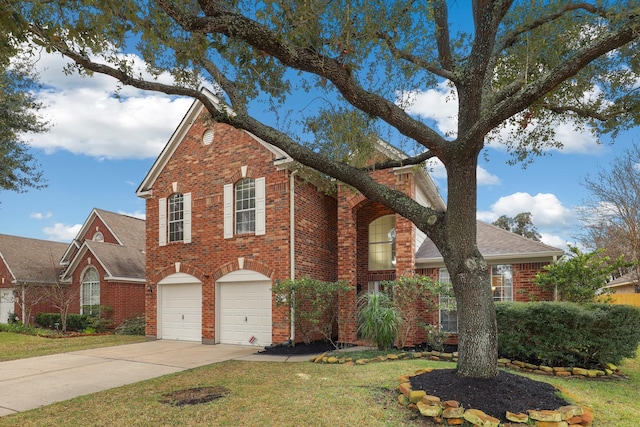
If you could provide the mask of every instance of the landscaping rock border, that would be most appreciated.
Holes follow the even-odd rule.
[[[551,367],[543,365],[536,365],[515,360],[502,358],[497,361],[499,367],[511,370],[540,375],[563,377],[584,378],[598,378],[603,377],[620,378],[624,378],[624,376],[615,364],[608,363],[600,369],[590,369],[575,367]],[[346,355],[343,357],[329,356],[329,351],[311,358],[310,361],[316,363],[358,365],[363,365],[374,362],[380,362],[397,360],[418,359],[425,359],[433,361],[440,361],[457,362],[458,358],[457,352],[452,353],[448,353],[433,351],[426,351],[424,352],[414,352],[390,353],[384,356],[380,356],[370,359],[354,359]]]
[[[586,407],[579,405],[567,405],[554,410],[528,410],[526,414],[521,412],[517,414],[506,412],[506,418],[510,423],[502,423],[497,419],[479,410],[471,408],[465,410],[457,401],[449,400],[444,402],[437,396],[427,395],[424,390],[411,390],[410,375],[399,376],[398,397],[399,404],[432,419],[440,425],[447,425],[489,427],[515,427],[532,424],[538,427],[591,427],[594,419],[593,411]],[[433,371],[435,368],[427,368],[416,371],[413,375],[419,375]]]

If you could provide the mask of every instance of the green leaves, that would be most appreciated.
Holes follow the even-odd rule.
[[[584,253],[574,246],[569,246],[569,253],[558,262],[545,267],[546,272],[537,274],[534,280],[536,285],[549,290],[557,290],[559,296],[562,301],[568,301],[580,303],[586,303],[593,302],[599,291],[606,294],[607,290],[603,288],[612,276],[635,264],[625,261],[622,256],[614,260],[603,254],[605,250],[599,249],[589,253]]]

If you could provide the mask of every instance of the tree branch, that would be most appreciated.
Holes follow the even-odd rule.
[[[203,17],[185,13],[175,6],[174,2],[167,0],[156,0],[157,4],[180,26],[187,32],[217,33],[243,41],[254,48],[273,56],[286,66],[317,75],[331,81],[346,100],[355,107],[373,116],[381,119],[396,128],[403,134],[437,153],[442,150],[446,141],[435,131],[421,122],[414,119],[396,104],[377,94],[365,90],[354,80],[350,67],[333,58],[328,57],[304,47],[295,46],[285,41],[281,35],[273,32],[266,27],[253,20],[225,9],[219,2],[201,0],[200,3],[207,3],[207,15]]]
[[[454,66],[451,52],[448,16],[448,7],[445,0],[437,0],[433,2],[434,19],[436,30],[436,40],[438,48],[439,61],[442,67],[447,70],[453,70]]]

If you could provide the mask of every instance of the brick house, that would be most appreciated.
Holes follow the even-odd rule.
[[[97,315],[102,306],[102,316],[113,321],[114,328],[126,319],[144,315],[144,302],[146,285],[145,274],[145,221],[140,219],[99,209],[93,209],[73,241],[69,244],[12,236],[0,235],[0,293],[1,299],[0,322],[6,323],[10,312],[16,314],[20,320],[28,319],[27,323],[33,322],[37,314],[43,312],[58,312],[52,298],[71,300],[70,313],[90,314]],[[54,295],[49,290],[56,286],[58,290]]]
[[[76,313],[98,315],[102,306],[102,316],[113,321],[114,328],[127,319],[144,315],[144,302],[146,286],[145,271],[145,220],[94,208],[85,221],[75,238],[69,245],[60,259],[60,263],[64,269],[60,277],[61,282],[70,287],[70,294],[74,296],[72,312]]]
[[[11,313],[26,324],[31,323],[37,313],[56,311],[52,306],[45,301],[43,289],[57,283],[58,277],[61,271],[61,267],[58,263],[68,246],[64,243],[0,234],[0,323],[7,323]]]
[[[351,188],[339,184],[336,191],[327,194],[320,185],[301,179],[291,166],[293,162],[286,153],[247,132],[207,120],[208,114],[200,102],[195,101],[138,188],[136,194],[146,200],[147,254],[146,334],[148,338],[265,346],[295,339],[295,325],[290,325],[285,308],[275,303],[271,288],[277,280],[307,277],[325,281],[345,280],[355,288],[339,300],[338,341],[346,343],[356,341],[356,299],[360,292],[375,290],[382,281],[417,272],[445,280],[447,275],[440,258],[428,248],[434,245],[409,221],[381,205],[371,202]],[[539,268],[562,254],[561,250],[537,243],[479,222],[479,241],[484,241],[485,232],[491,244],[481,249],[489,261],[497,266],[494,284],[510,275],[512,281],[500,286],[504,296],[510,285],[512,300],[524,300],[530,288],[529,279]],[[375,179],[409,194],[421,204],[443,210],[445,205],[427,171],[412,167],[373,172]],[[380,141],[376,148],[380,156],[402,158],[402,152]],[[452,312],[443,317],[437,313],[427,320],[454,326]],[[417,344],[425,336],[416,330],[411,340]]]

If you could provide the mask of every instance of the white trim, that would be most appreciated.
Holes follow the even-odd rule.
[[[158,207],[159,215],[158,213],[159,223],[159,246],[166,246],[167,242],[167,198],[160,198],[158,201]]]
[[[225,239],[233,238],[234,232],[233,227],[234,223],[233,218],[233,200],[234,184],[225,184],[224,187],[223,196],[224,200],[223,205],[224,236]]]
[[[256,178],[255,181],[255,235],[266,235],[266,193],[266,182],[265,178]]]
[[[187,244],[192,242],[192,193],[183,193],[183,243]]]

